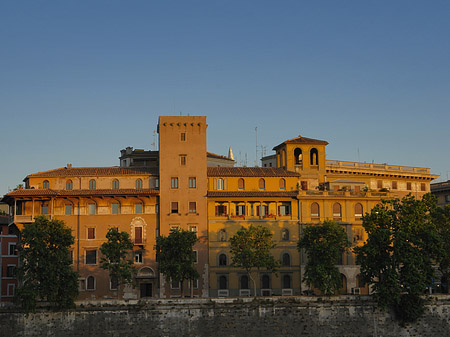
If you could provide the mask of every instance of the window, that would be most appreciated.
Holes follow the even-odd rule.
[[[134,262],[137,264],[142,264],[143,262],[143,256],[142,251],[137,251],[136,253],[135,251]]]
[[[143,187],[143,183],[141,179],[137,179],[136,182],[136,189],[142,189]]]
[[[242,275],[240,278],[240,289],[249,289],[249,279],[247,275]]]
[[[238,189],[240,190],[244,190],[245,188],[245,183],[244,179],[240,178],[238,181]]]
[[[227,237],[225,229],[221,229],[218,233],[218,241],[223,242],[225,242],[227,239]]]
[[[47,215],[48,213],[48,205],[42,205],[42,214]]]
[[[178,213],[178,202],[171,202],[171,213]]]
[[[91,190],[95,190],[96,188],[96,181],[92,179],[92,180],[89,181],[89,189]]]
[[[155,178],[155,188],[157,188],[158,190],[159,186],[159,178]]]
[[[15,295],[15,286],[17,285],[13,284],[8,284],[7,287],[7,296],[10,296],[11,297]]]
[[[178,177],[172,177],[171,180],[171,188],[174,189],[178,189]]]
[[[196,202],[189,202],[189,213],[196,213]]]
[[[392,189],[396,190],[398,188],[397,185],[397,181],[392,181]]]
[[[407,182],[407,190],[412,190],[412,186],[411,182]]]
[[[282,256],[282,266],[287,266],[288,268],[291,264],[291,262],[290,255],[288,253],[284,253]]]
[[[193,250],[194,258],[194,263],[198,263],[198,251],[197,250]]]
[[[186,140],[186,134],[187,133],[184,132],[180,133],[180,140],[181,142],[185,142]]]
[[[189,225],[189,231],[194,232],[196,235],[197,237],[197,226],[195,225]]]
[[[143,212],[143,207],[142,203],[136,203],[135,206],[135,214],[142,214]]]
[[[95,281],[95,277],[93,276],[88,276],[87,279],[86,286],[86,290],[95,290],[96,283]]]
[[[190,282],[188,282],[188,286],[190,289],[191,285],[191,281],[193,283],[193,287],[194,289],[198,289],[199,280],[197,279],[193,280],[190,280]]]
[[[377,188],[381,189],[382,187],[383,189],[383,184],[382,180],[378,180],[377,183]]]
[[[112,189],[119,189],[119,180],[115,179],[114,179],[112,183]]]
[[[283,275],[282,283],[283,287],[283,289],[290,289],[291,287],[291,276],[289,275]]]
[[[9,243],[8,246],[9,255],[15,256],[16,254],[17,256],[17,247],[16,243]]]
[[[136,227],[134,228],[135,232],[135,237],[134,242],[137,244],[142,244],[143,242],[143,228],[141,227]]]
[[[290,214],[290,203],[285,202],[278,206],[278,212],[279,216],[289,216]]]
[[[88,214],[91,215],[95,215],[96,213],[96,205],[92,203],[90,204],[88,204]]]
[[[227,289],[228,287],[227,282],[228,284],[227,279],[227,277],[225,275],[221,275],[219,278],[219,289],[222,290]]]
[[[287,229],[283,229],[281,232],[281,240],[284,241],[288,241],[289,239],[289,230]]]
[[[302,165],[302,150],[300,148],[296,148],[294,151],[294,157],[296,166],[297,165]]]
[[[320,215],[320,209],[319,204],[314,202],[314,203],[311,204],[311,217],[319,217]]]
[[[333,216],[336,217],[342,217],[341,209],[341,205],[339,203],[335,203],[333,206]]]
[[[111,204],[112,210],[112,214],[119,214],[119,204],[117,203],[113,203]]]
[[[312,148],[310,152],[310,165],[314,166],[315,164],[317,167],[318,163],[318,150],[316,148]]]
[[[181,166],[185,166],[187,161],[187,156],[185,155],[180,155],[180,164]]]
[[[72,205],[65,205],[65,215],[72,215]]]
[[[97,250],[86,250],[85,259],[85,264],[88,265],[97,264]]]
[[[284,178],[281,178],[279,181],[279,189],[282,190],[286,190],[286,182]]]
[[[236,205],[236,215],[243,216],[245,216],[245,205]]]
[[[179,289],[180,287],[180,283],[175,281],[176,280],[172,280],[171,283],[171,289]]]
[[[188,184],[189,182],[189,188],[196,188],[196,177],[189,177]]]
[[[73,184],[72,180],[67,180],[66,183],[66,190],[72,190],[73,188]]]
[[[6,277],[15,277],[15,275],[16,265],[8,265],[6,269]]]
[[[221,204],[215,206],[215,215],[218,216],[226,216],[227,214],[227,205]]]
[[[118,288],[118,279],[115,277],[111,277],[110,280],[110,290],[117,290]]]
[[[445,200],[446,202],[450,202],[450,195],[445,195]]]
[[[227,266],[227,256],[224,254],[220,254],[219,257],[219,266]]]
[[[421,183],[420,185],[421,191],[426,191],[426,187],[425,183]]]
[[[43,188],[45,189],[49,189],[50,188],[49,183],[49,182],[50,181],[46,180],[44,181],[43,182]]]
[[[270,287],[270,277],[268,275],[264,274],[261,279],[262,287],[264,289],[269,289]]]
[[[261,190],[265,190],[265,181],[262,177],[260,180],[259,178],[259,189]]]
[[[222,178],[218,178],[220,179],[217,179],[217,190],[224,190],[224,180]]]
[[[95,239],[95,228],[88,228],[87,231],[87,235],[88,233],[87,238],[90,239]]]
[[[358,203],[356,204],[355,205],[355,217],[362,217],[363,213],[363,208],[362,204]]]
[[[307,181],[301,181],[301,188],[302,190],[306,190],[308,189],[308,185]]]

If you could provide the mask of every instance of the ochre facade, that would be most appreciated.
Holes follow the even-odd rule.
[[[28,175],[25,180],[25,188],[8,193],[3,199],[10,204],[14,217],[12,222],[20,229],[40,214],[63,220],[72,230],[76,242],[72,250],[74,268],[80,272],[80,299],[171,297],[180,297],[180,285],[168,283],[159,272],[154,249],[158,235],[168,235],[172,227],[195,231],[199,240],[195,247],[200,280],[184,285],[185,295],[198,297],[219,296],[247,296],[251,294],[250,281],[244,271],[231,266],[229,239],[242,227],[261,225],[270,229],[276,246],[271,253],[281,262],[277,274],[262,271],[257,279],[258,292],[263,295],[297,295],[309,289],[301,280],[306,257],[296,249],[299,236],[305,226],[318,224],[326,220],[335,220],[344,227],[353,246],[362,244],[366,238],[362,225],[362,216],[383,199],[401,197],[410,193],[419,198],[430,190],[430,182],[437,177],[426,168],[407,167],[383,164],[331,161],[326,159],[326,141],[302,137],[290,139],[274,147],[275,154],[262,159],[262,167],[233,167],[231,159],[208,153],[206,149],[206,116],[172,116],[159,118],[159,152],[127,149],[122,151],[120,167],[105,167],[77,168],[72,166]],[[99,268],[99,247],[104,242],[107,229],[112,226],[129,232],[134,242],[133,255],[138,272],[136,288],[128,287],[118,292],[111,283],[107,272]],[[367,293],[368,289],[358,278],[359,268],[352,253],[346,253],[338,263],[342,276],[342,293]]]

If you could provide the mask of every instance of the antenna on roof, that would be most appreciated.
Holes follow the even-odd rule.
[[[257,131],[257,127],[255,127],[256,141],[256,152],[255,163],[255,167],[259,166],[258,165],[258,142]]]

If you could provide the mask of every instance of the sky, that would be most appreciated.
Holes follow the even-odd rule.
[[[128,0],[64,0],[16,1],[0,0],[0,115],[1,119],[0,174],[0,195],[6,194],[29,174],[66,166],[119,166],[120,150],[128,146],[149,150],[156,149],[155,132],[159,115],[206,115],[208,125],[208,151],[226,155],[230,146],[239,165],[255,166],[256,156],[272,154],[274,146],[299,135],[328,141],[327,159],[426,167],[446,181],[450,175],[450,1],[418,1],[411,0],[275,1],[182,0],[178,1]]]

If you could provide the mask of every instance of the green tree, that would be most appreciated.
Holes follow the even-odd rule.
[[[433,221],[436,225],[440,235],[441,250],[438,259],[438,268],[442,275],[441,280],[442,292],[447,293],[449,288],[450,268],[450,205],[447,205],[443,208],[437,207],[432,211],[432,215]]]
[[[357,255],[357,262],[361,267],[361,275],[365,281],[369,283],[379,306],[383,309],[389,307],[394,309],[399,320],[403,322],[414,322],[424,311],[425,300],[423,296],[427,285],[431,284],[434,272],[433,265],[437,258],[441,249],[440,237],[431,215],[436,205],[435,199],[431,194],[427,194],[419,200],[410,195],[402,199],[384,200],[363,217],[363,225],[368,235],[368,239],[364,245],[353,249]]]
[[[71,231],[61,220],[50,220],[44,216],[35,217],[35,222],[30,224],[25,224],[21,234],[21,241],[20,258],[21,264],[17,271],[17,275],[19,280],[19,286],[16,295],[16,301],[21,304],[26,312],[35,311],[37,300],[48,302],[53,309],[63,309],[74,307],[74,300],[78,294],[78,274],[73,270],[71,265],[70,248],[74,241]]]
[[[253,269],[256,269],[257,277],[259,277],[261,269],[265,269],[271,272],[275,272],[279,264],[271,254],[270,250],[276,246],[272,240],[273,236],[269,229],[260,225],[256,226],[250,225],[251,226],[247,229],[243,227],[230,239],[232,259],[232,266],[245,269],[249,278],[253,283],[255,297],[257,294],[256,280],[252,275]]]
[[[177,228],[173,228],[167,237],[163,236],[158,237],[156,241],[156,246],[158,266],[159,270],[169,282],[180,283],[181,287],[180,291],[182,297],[184,297],[183,286],[185,280],[195,280],[199,278],[199,274],[194,264],[196,259],[193,247],[198,240],[195,232],[183,230]]]
[[[133,259],[129,258],[131,249],[133,248],[133,244],[127,232],[121,231],[116,227],[111,227],[106,234],[107,241],[101,245],[100,250],[103,255],[100,260],[100,267],[109,271],[109,274],[111,281],[116,283],[120,292],[120,286],[126,284],[133,284],[136,273],[136,269],[133,265]]]
[[[307,261],[303,281],[319,289],[321,293],[328,296],[336,293],[342,285],[341,275],[336,265],[339,259],[350,245],[344,228],[336,222],[330,221],[326,221],[319,225],[307,226],[302,233],[297,246],[299,251],[305,249],[307,257]]]

